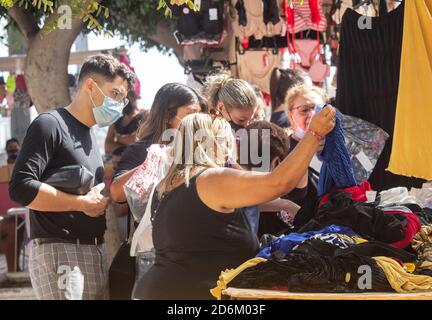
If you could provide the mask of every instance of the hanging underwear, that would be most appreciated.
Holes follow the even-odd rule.
[[[280,16],[281,11],[282,13],[282,8],[280,0],[263,0],[264,8],[263,16],[264,18],[264,22],[266,26],[266,32],[265,36],[270,37],[284,34],[286,24],[284,20]]]
[[[301,60],[300,64],[294,64],[293,68],[297,69],[301,69],[306,72],[314,83],[318,84],[324,81],[330,74],[330,66],[324,63],[322,57],[320,53],[321,49],[321,46],[319,37],[319,33],[317,33],[317,40],[305,39],[293,40],[292,47],[295,52],[299,54]]]
[[[243,54],[237,53],[237,62],[239,77],[244,80],[259,87],[263,92],[270,93],[270,86],[269,88],[271,74],[274,68],[280,67],[281,59],[281,53],[274,54],[270,51],[247,51]]]
[[[285,22],[280,18],[280,9],[279,0],[265,0],[261,1],[257,0],[233,0],[233,6],[237,9],[232,23],[234,34],[241,39],[248,37],[253,36],[257,39],[261,39],[264,37],[270,37],[283,34]]]
[[[320,58],[314,62],[310,68],[308,73],[311,79],[314,83],[319,83],[323,82],[326,78],[330,76],[330,66],[327,64],[323,63],[321,55],[320,54]]]
[[[295,49],[298,54],[299,54],[301,61],[301,66],[307,68],[311,67],[311,66],[319,52],[320,45],[318,44],[316,40],[306,39],[300,39],[295,41]]]

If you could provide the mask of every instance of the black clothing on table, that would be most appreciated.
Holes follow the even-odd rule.
[[[405,235],[404,228],[407,224],[407,220],[406,216],[397,214],[392,215],[386,214],[381,210],[367,203],[353,201],[350,194],[345,192],[334,192],[330,194],[330,200],[319,207],[313,218],[297,231],[301,233],[318,230],[332,224],[349,227],[355,232],[366,239],[381,241],[387,243],[392,243],[403,239]]]
[[[384,272],[372,258],[358,255],[351,253],[335,257],[331,256],[322,256],[316,255],[312,256],[302,253],[288,253],[280,260],[272,258],[253,267],[247,269],[242,272],[229,283],[229,287],[237,288],[258,289],[268,289],[285,287],[287,291],[294,292],[320,292],[339,293],[362,292],[394,292],[390,285]],[[358,282],[363,273],[358,273],[360,266],[369,266],[372,271],[372,285],[370,289],[367,288],[363,289],[359,287]],[[325,244],[330,247],[333,245]],[[346,274],[350,275],[349,279]]]

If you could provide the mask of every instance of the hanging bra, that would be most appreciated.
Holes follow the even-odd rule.
[[[299,4],[301,0],[293,0],[291,7],[287,3],[288,0],[284,0],[284,4],[286,15],[288,31],[290,33],[297,33],[306,30],[310,29],[322,32],[326,31],[327,27],[327,21],[323,12],[321,4],[322,0],[303,0],[303,4]]]
[[[281,19],[280,14],[281,11],[280,0],[265,0],[265,2],[257,0],[233,0],[232,3],[235,8],[236,13],[232,23],[234,34],[241,39],[252,36],[259,40],[265,37],[271,37],[283,34],[285,22]]]

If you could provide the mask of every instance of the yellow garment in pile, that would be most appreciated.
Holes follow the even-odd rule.
[[[413,239],[411,245],[416,252],[420,261],[420,263],[417,268],[420,270],[429,269],[427,270],[432,270],[432,225],[427,226],[423,226]]]
[[[432,0],[409,0],[404,2],[404,25],[399,89],[396,113],[394,136],[391,156],[388,170],[396,174],[432,180],[432,140],[431,136],[432,118]]]
[[[432,277],[421,275],[414,275],[407,272],[393,259],[386,257],[374,257],[374,259],[377,263],[383,270],[389,283],[394,290],[399,293],[432,292]]]
[[[351,238],[358,244],[366,243],[369,241],[367,240],[362,238],[356,237],[355,236]]]
[[[247,269],[253,267],[262,262],[268,261],[266,259],[262,258],[254,258],[247,261],[235,269],[233,269],[227,270],[222,272],[217,283],[217,287],[214,287],[216,288],[210,290],[210,292],[213,296],[219,300],[221,300],[222,292],[222,291],[226,289],[229,282],[230,282],[242,272]]]

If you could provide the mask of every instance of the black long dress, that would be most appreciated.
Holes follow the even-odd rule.
[[[379,17],[372,18],[372,29],[360,29],[358,22],[362,15],[348,8],[342,19],[339,58],[336,105],[343,113],[361,118],[379,126],[387,132],[390,136],[379,160],[370,178],[371,186],[377,190],[382,190],[400,186],[413,187],[420,187],[424,180],[395,175],[384,170],[388,167],[391,152],[398,92],[404,17],[404,2],[399,7],[392,11]]]

